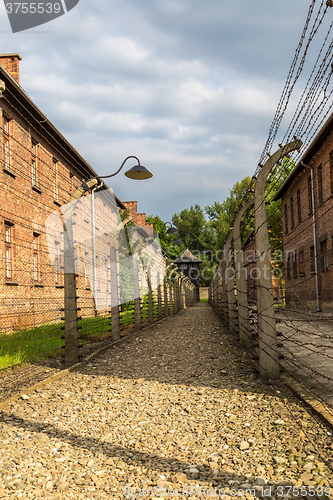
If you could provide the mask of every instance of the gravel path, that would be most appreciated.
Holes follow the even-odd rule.
[[[329,433],[279,384],[265,385],[257,378],[235,339],[225,332],[220,320],[207,304],[198,304],[128,339],[104,352],[65,377],[9,404],[0,414],[2,442],[0,454],[0,499],[110,499],[135,498],[188,498],[191,491],[191,498],[245,498],[245,494],[281,498],[288,492],[308,494],[308,498],[330,493],[333,486],[333,444]]]

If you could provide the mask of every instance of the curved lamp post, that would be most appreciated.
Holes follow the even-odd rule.
[[[107,176],[89,178],[87,181],[83,180],[81,186],[79,186],[69,198],[67,207],[63,214],[64,244],[64,298],[65,320],[65,361],[69,364],[73,364],[78,362],[78,336],[77,313],[77,302],[74,257],[72,218],[76,203],[72,203],[82,198],[88,190],[95,190],[104,186],[100,179],[110,178],[118,174],[129,159],[133,158],[137,160],[137,164],[124,174],[128,177],[137,180],[142,180],[151,178],[153,174],[140,164],[139,159],[135,156],[128,156],[122,163],[119,169],[114,173]]]
[[[166,228],[168,224],[169,225],[171,226],[166,230],[166,234],[172,234],[178,232],[178,229],[174,226],[173,226],[171,222],[168,222],[164,223],[162,230]]]

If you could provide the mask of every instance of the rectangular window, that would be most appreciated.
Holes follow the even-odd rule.
[[[287,279],[291,279],[291,256],[292,255],[288,254],[287,261]]]
[[[9,280],[13,279],[13,250],[12,246],[13,238],[13,225],[9,223],[5,223],[5,278]]]
[[[319,165],[317,174],[318,176],[318,200],[319,204],[322,204],[323,202],[323,180],[322,165]]]
[[[33,233],[33,273],[34,281],[37,282],[40,280],[40,266],[39,243],[40,235],[37,233]]]
[[[37,142],[32,139],[31,142],[31,178],[33,188],[38,186],[37,169]]]
[[[311,246],[310,249],[310,269],[311,273],[314,273],[315,271],[315,257],[314,246]]]
[[[8,171],[11,171],[11,159],[10,140],[10,120],[7,116],[3,116],[3,161],[4,169]]]
[[[74,190],[74,175],[71,171],[70,173],[70,192],[71,194]]]
[[[85,286],[87,289],[90,285],[89,286],[88,274],[89,256],[88,252],[85,252],[84,257],[84,270]]]
[[[305,275],[304,260],[304,250],[300,250],[298,253],[298,257],[299,273],[300,276],[304,276]]]
[[[328,262],[327,243],[327,239],[326,239],[320,242],[320,270],[323,271],[328,268]]]
[[[294,228],[294,208],[293,197],[291,197],[290,202],[290,207],[291,223],[291,228]]]
[[[31,161],[31,172],[32,182],[32,186],[36,187],[37,185],[37,173],[36,162],[33,158]]]
[[[293,253],[293,278],[297,278],[298,273],[297,264],[297,253],[295,250]]]
[[[297,191],[297,214],[298,222],[301,222],[302,218],[301,213],[301,196],[299,188]]]
[[[53,195],[54,201],[58,202],[59,201],[58,190],[58,160],[54,158],[53,159]]]
[[[284,207],[284,212],[285,228],[285,233],[288,233],[288,218],[287,203]]]
[[[55,257],[54,261],[55,277],[55,283],[58,284],[59,284],[60,269],[60,254],[59,250],[60,246],[58,241],[55,241]]]
[[[313,211],[312,200],[312,189],[311,176],[309,176],[308,179],[308,199],[309,213],[310,215]]]

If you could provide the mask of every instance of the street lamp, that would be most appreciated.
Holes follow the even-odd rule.
[[[94,177],[82,182],[81,186],[76,189],[68,201],[67,207],[63,213],[64,245],[64,287],[65,331],[65,359],[67,363],[72,364],[78,362],[78,337],[77,314],[77,302],[75,272],[74,260],[73,237],[73,225],[72,218],[76,203],[72,203],[83,197],[87,191],[92,190],[93,193],[104,185],[99,180],[112,177],[118,174],[128,159],[133,158],[137,160],[137,164],[125,173],[126,176],[133,179],[140,180],[151,178],[153,174],[140,164],[139,159],[135,156],[128,156],[122,163],[119,169],[114,173],[107,176],[98,177]]]
[[[168,222],[164,223],[162,230],[166,228],[168,224],[169,225],[171,226],[166,230],[166,234],[172,234],[178,232],[178,229],[174,226],[173,226],[171,222]]]
[[[125,164],[128,159],[133,158],[137,160],[138,164],[133,167],[124,173],[129,178],[136,180],[144,180],[152,177],[153,175],[147,168],[140,164],[140,160],[135,156],[128,156],[122,163],[120,167],[115,173],[105,176],[100,176],[91,178],[87,181],[82,181],[82,186],[86,191],[94,187],[90,184],[94,185],[98,183],[99,179],[103,179],[112,177],[118,174],[121,170]]]

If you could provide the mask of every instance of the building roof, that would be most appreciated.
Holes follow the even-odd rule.
[[[177,264],[188,263],[195,263],[199,264],[203,262],[191,253],[189,249],[186,249],[179,258],[173,261],[173,263]]]
[[[97,173],[93,168],[77,151],[51,122],[47,117],[36,105],[29,96],[4,67],[0,65],[0,78],[5,82],[6,88],[4,92],[6,99],[9,103],[17,112],[23,116],[29,115],[29,119],[34,125],[35,129],[39,132],[41,136],[45,137],[54,148],[58,150],[69,163],[80,172],[83,178],[87,180],[92,177],[98,177]],[[118,206],[122,208],[126,208],[122,201],[114,194]]]
[[[325,139],[327,135],[333,128],[333,112],[323,125],[305,152],[302,157],[293,170],[286,179],[272,199],[275,201],[280,199],[289,188],[298,175],[306,168],[301,164],[303,163],[307,164],[308,161],[310,161],[316,150]]]

